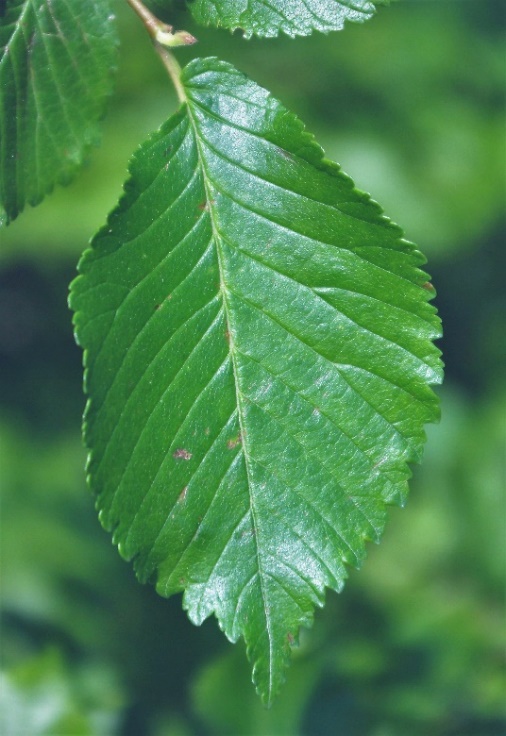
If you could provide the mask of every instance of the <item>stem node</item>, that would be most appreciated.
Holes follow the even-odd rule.
[[[180,101],[184,102],[186,99],[183,87],[180,80],[181,68],[176,60],[168,50],[175,47],[193,45],[198,40],[186,31],[173,31],[173,27],[161,21],[150,11],[145,6],[141,0],[127,0],[128,3],[140,18],[153,41],[155,48],[170,76],[175,88]]]

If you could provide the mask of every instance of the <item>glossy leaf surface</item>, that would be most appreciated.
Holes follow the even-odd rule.
[[[431,341],[440,334],[420,253],[362,192],[330,162],[297,118],[266,92],[223,61],[208,59],[192,61],[181,74],[188,101],[135,155],[123,198],[83,258],[71,295],[78,341],[85,350],[87,405],[85,434],[90,453],[89,472],[103,523],[143,581],[153,580],[162,596],[184,591],[184,605],[195,624],[214,613],[230,641],[244,636],[257,687],[267,702],[278,690],[299,626],[311,624],[314,607],[323,605],[326,586],[340,591],[346,576],[345,564],[361,565],[366,540],[378,540],[385,522],[386,504],[405,500],[410,461],[419,461],[424,440],[423,423],[437,419],[437,400],[428,385],[441,381],[439,353]]]
[[[239,0],[194,0],[190,4],[191,11],[198,22],[206,25],[221,26],[232,30],[241,29],[246,37],[254,35],[262,37],[276,37],[281,31],[291,37],[309,35],[314,31],[327,32],[341,30],[346,21],[362,22],[373,16],[376,6],[385,3],[368,0],[268,0],[253,0],[246,2]]]
[[[103,114],[106,100],[112,88],[112,72],[116,57],[116,32],[108,1],[94,2],[87,0],[53,0],[46,2],[35,0],[7,0],[6,4],[0,6],[0,220],[13,220],[27,203],[36,205],[56,183],[67,183],[81,164],[88,148],[97,140],[97,122]]]

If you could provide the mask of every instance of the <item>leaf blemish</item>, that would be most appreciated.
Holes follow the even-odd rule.
[[[293,154],[292,154],[284,149],[282,148],[278,148],[279,151],[282,156],[287,159],[292,160],[294,159]]]
[[[210,206],[216,204],[215,200],[211,200],[207,201],[207,200],[198,205],[198,209],[202,211],[208,211]]]
[[[182,490],[178,498],[178,503],[184,503],[184,502],[186,499],[188,488],[188,486],[185,486]]]
[[[187,450],[183,448],[180,448],[175,450],[173,454],[173,458],[176,459],[190,460],[192,457],[192,453],[191,453]]]
[[[242,440],[241,433],[238,433],[237,437],[228,441],[227,444],[228,449],[235,449],[238,445],[242,444]]]

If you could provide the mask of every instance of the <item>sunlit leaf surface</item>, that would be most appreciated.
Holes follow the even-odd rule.
[[[87,407],[85,434],[90,453],[89,473],[103,525],[111,531],[123,557],[133,560],[140,580],[153,580],[162,596],[184,591],[184,606],[196,624],[214,613],[229,640],[245,639],[257,689],[268,702],[278,690],[300,626],[311,624],[314,607],[323,605],[326,587],[341,590],[348,564],[359,566],[365,555],[365,540],[378,540],[385,522],[386,504],[405,500],[410,461],[419,461],[424,440],[423,423],[437,419],[437,401],[428,384],[441,381],[439,354],[431,341],[441,333],[430,299],[434,292],[422,270],[423,256],[360,190],[328,160],[300,122],[265,91],[224,62],[210,59],[192,61],[181,75],[188,101],[135,155],[123,198],[83,259],[71,295],[78,341],[85,350]]]
[[[247,38],[254,34],[261,37],[273,37],[282,32],[290,36],[308,36],[314,31],[327,32],[341,30],[346,21],[362,22],[373,16],[376,6],[385,3],[368,0],[252,0],[248,2],[241,0],[195,0],[190,3],[190,8],[197,21],[206,25],[221,26],[231,29],[241,29]]]

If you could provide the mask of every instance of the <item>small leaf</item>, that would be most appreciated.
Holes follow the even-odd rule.
[[[419,461],[424,440],[423,423],[437,419],[437,401],[428,384],[441,381],[439,352],[430,341],[441,333],[419,253],[373,202],[329,161],[299,121],[266,92],[223,61],[208,59],[192,61],[181,74],[188,102],[134,155],[124,197],[82,260],[71,296],[78,341],[85,350],[87,404],[85,435],[90,450],[89,473],[102,521],[142,581],[153,580],[162,596],[185,590],[184,607],[197,625],[214,613],[230,641],[245,638],[257,688],[268,703],[278,690],[300,625],[311,625],[315,605],[323,606],[325,588],[342,589],[347,564],[361,565],[366,539],[378,540],[385,522],[386,504],[405,500],[410,461]]]
[[[241,0],[194,0],[190,4],[190,9],[197,22],[206,25],[221,26],[230,30],[241,29],[247,38],[253,35],[261,37],[275,37],[282,31],[290,37],[310,35],[314,31],[326,32],[341,30],[346,21],[362,22],[371,18],[375,11],[375,7],[386,3],[382,0],[317,0],[252,0],[246,3]]]
[[[112,89],[112,74],[116,59],[116,32],[108,1],[94,2],[87,0],[53,0],[46,2],[31,0],[8,0],[0,12],[0,221],[12,221],[24,207],[26,202],[35,205],[58,183],[68,183],[81,164],[88,149],[98,139],[97,122],[103,115],[106,100]]]

